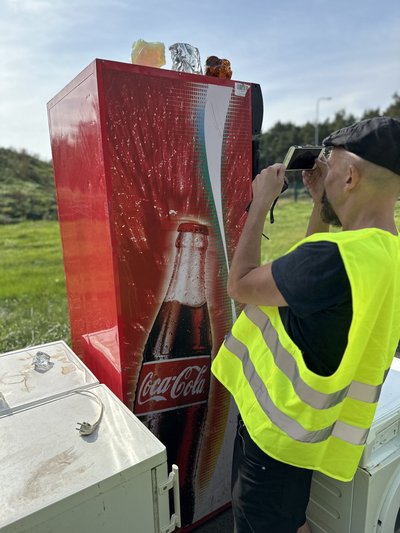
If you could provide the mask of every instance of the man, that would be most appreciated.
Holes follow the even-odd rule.
[[[212,371],[233,395],[240,413],[234,452],[232,479],[232,501],[236,533],[292,533],[310,531],[305,516],[313,469],[343,481],[350,481],[354,476],[373,418],[381,387],[396,350],[400,334],[400,241],[394,219],[395,204],[400,194],[400,121],[385,117],[374,117],[331,134],[323,143],[333,148],[330,157],[317,162],[314,170],[302,175],[314,203],[305,239],[278,260],[260,266],[260,245],[265,217],[283,185],[285,169],[280,163],[264,169],[253,182],[253,200],[232,263],[228,281],[228,293],[234,300],[247,304],[213,362]],[[329,233],[329,224],[342,225],[344,232]]]

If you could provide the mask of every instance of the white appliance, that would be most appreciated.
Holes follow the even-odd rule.
[[[395,358],[384,384],[365,450],[353,481],[346,483],[340,482],[319,473],[314,473],[310,501],[307,512],[308,519],[314,533],[400,533],[400,364],[400,360]]]
[[[28,532],[34,533],[170,533],[180,526],[179,482],[177,466],[168,476],[166,448],[106,386],[100,385],[95,377],[62,340],[0,355],[0,533]],[[169,502],[169,490],[174,490],[174,512],[170,517]]]
[[[58,341],[5,353],[0,355],[0,417],[9,414],[10,410],[14,412],[19,409],[42,401],[47,398],[58,396],[72,390],[89,387],[98,383],[97,379],[67,345],[62,341]]]
[[[30,532],[35,533],[168,533],[180,525],[179,488],[177,469],[168,475],[166,449],[105,385],[94,385],[89,388],[76,390],[25,406],[0,418],[0,533]],[[97,427],[91,435],[81,436],[77,430],[84,421]],[[171,516],[169,510],[169,489],[173,489],[175,513]]]

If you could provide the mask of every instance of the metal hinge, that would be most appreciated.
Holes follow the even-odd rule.
[[[180,500],[179,487],[179,470],[177,465],[172,465],[172,469],[166,482],[162,483],[158,486],[158,491],[160,495],[165,495],[169,490],[173,489],[174,505],[174,512],[171,516],[169,525],[161,528],[161,533],[169,533],[173,532],[176,528],[181,526]]]

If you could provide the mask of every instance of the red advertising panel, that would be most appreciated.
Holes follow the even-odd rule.
[[[178,464],[180,471],[183,526],[189,526],[230,502],[230,468],[236,412],[228,394],[210,374],[210,364],[234,319],[234,307],[226,292],[228,266],[241,229],[251,194],[252,150],[251,84],[119,63],[97,60],[49,103],[49,116],[71,322],[73,345],[100,380],[109,386],[166,445],[169,461]]]

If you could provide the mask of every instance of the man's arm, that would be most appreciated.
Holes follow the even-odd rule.
[[[314,201],[313,208],[310,217],[307,229],[305,236],[309,236],[315,233],[324,232],[329,232],[329,224],[325,223],[321,218],[321,213],[322,205],[321,200],[317,200],[319,201]]]
[[[322,197],[324,190],[324,181],[327,171],[327,166],[325,158],[321,158],[321,160],[318,160],[314,169],[310,171],[303,171],[303,183],[308,190],[313,201],[313,206],[306,233],[306,237],[315,233],[322,232],[329,232],[329,225],[323,221],[321,217],[322,201]]]
[[[286,302],[275,283],[271,270],[271,263],[260,266],[262,232],[266,216],[275,198],[280,194],[284,181],[285,166],[279,164],[275,164],[263,170],[255,179],[253,183],[253,198],[244,227],[234,254],[228,278],[228,293],[230,297],[242,303],[271,306],[287,306]]]

